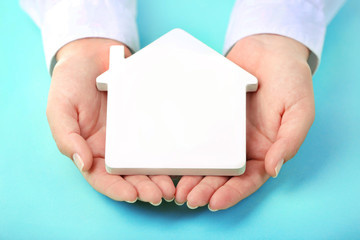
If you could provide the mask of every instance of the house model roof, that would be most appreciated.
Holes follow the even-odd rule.
[[[238,175],[244,173],[246,160],[246,91],[257,91],[257,79],[253,76],[206,45],[181,29],[174,29],[125,60],[123,46],[112,46],[110,50],[110,63],[109,70],[97,78],[97,86],[99,90],[108,92],[106,143],[105,161],[107,171],[114,174],[125,175],[140,174],[151,175],[155,174],[178,175]]]

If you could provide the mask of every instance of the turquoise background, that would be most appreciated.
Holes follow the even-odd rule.
[[[193,210],[177,206],[173,203],[164,203],[157,208],[144,203],[128,204],[114,201],[98,193],[86,182],[70,160],[60,154],[52,138],[47,122],[45,112],[50,79],[44,61],[40,32],[31,20],[20,8],[17,1],[0,1],[0,107],[0,239],[194,239],[360,239],[360,113],[359,109],[360,97],[360,1],[352,0],[345,5],[329,26],[320,67],[314,78],[317,118],[297,156],[285,165],[277,179],[270,179],[260,190],[231,209],[212,213],[205,208]],[[229,15],[234,1],[165,1],[151,1],[139,0],[139,27],[142,47],[173,28],[181,27],[221,53]]]

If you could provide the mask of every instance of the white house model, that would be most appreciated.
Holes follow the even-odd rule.
[[[107,171],[112,174],[127,175],[139,174],[150,175],[164,174],[169,175],[240,175],[245,171],[246,159],[246,92],[257,90],[257,79],[253,76],[226,58],[181,29],[174,29],[130,57],[124,59],[124,50],[122,46],[112,46],[110,50],[110,63],[109,70],[97,78],[97,86],[99,90],[108,92],[105,162]]]

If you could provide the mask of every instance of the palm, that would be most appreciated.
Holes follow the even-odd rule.
[[[91,86],[88,87],[93,89],[91,96],[90,97],[94,100],[88,103],[85,102],[83,109],[79,109],[79,125],[82,135],[87,142],[92,152],[94,158],[105,158],[105,145],[106,123],[106,116],[107,96],[107,92],[97,92],[93,84],[92,88]]]
[[[266,113],[265,109],[267,108],[266,97],[261,91],[261,88],[257,94],[252,94],[247,96],[247,131],[246,135],[247,143],[247,160],[264,160],[267,152],[273,143],[275,142],[277,133],[280,126],[280,114],[274,113]]]

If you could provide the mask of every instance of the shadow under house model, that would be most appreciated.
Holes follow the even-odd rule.
[[[257,79],[253,76],[200,41],[181,29],[174,29],[130,57],[124,59],[124,48],[120,46],[111,46],[110,51],[110,65],[108,70],[97,78],[97,89],[108,92],[105,163],[107,171],[112,174],[127,175],[139,174],[150,175],[164,174],[169,175],[240,175],[245,171],[246,159],[246,92],[257,90]]]

